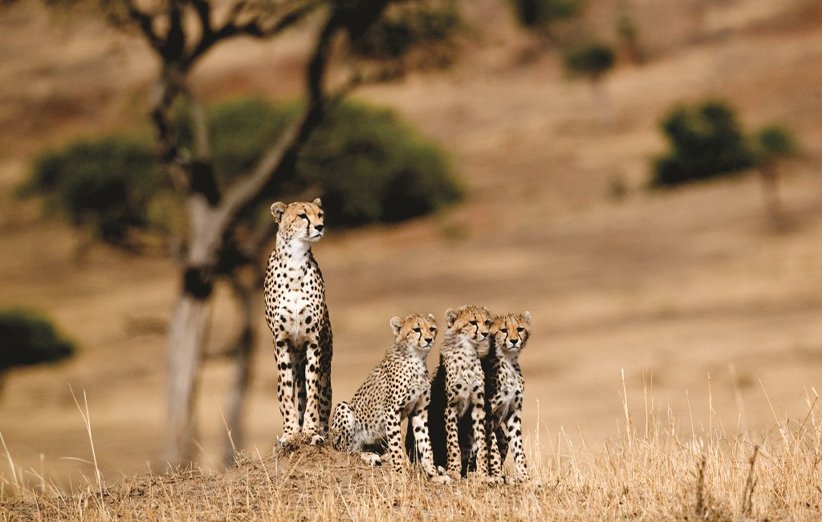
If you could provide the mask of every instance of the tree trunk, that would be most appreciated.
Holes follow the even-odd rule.
[[[197,296],[185,291],[177,304],[170,326],[169,337],[167,386],[167,460],[173,465],[186,464],[196,461],[196,417],[194,413],[197,391],[199,369],[207,338],[210,315],[210,296]]]
[[[782,212],[778,190],[778,186],[776,168],[772,165],[765,165],[760,166],[760,171],[762,182],[765,211],[772,227],[779,228],[782,224]]]
[[[245,431],[243,421],[247,393],[251,382],[251,360],[253,356],[256,339],[254,328],[254,320],[257,310],[257,300],[255,295],[256,279],[251,285],[235,276],[231,282],[234,293],[242,312],[242,326],[233,350],[234,372],[232,387],[228,393],[226,422],[227,428],[226,439],[224,445],[224,462],[226,466],[233,466],[235,462],[235,451],[245,445]]]

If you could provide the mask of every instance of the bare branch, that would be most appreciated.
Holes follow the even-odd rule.
[[[134,0],[120,0],[118,3],[113,0],[100,0],[100,4],[109,22],[116,27],[122,27],[130,22],[136,25],[142,33],[152,48],[159,53],[162,49],[165,43],[161,37],[154,31],[154,16],[143,11],[138,8]],[[118,10],[115,3],[121,4],[125,9],[128,20],[123,20],[118,14]]]
[[[245,0],[241,0],[231,5],[222,25],[216,30],[212,28],[209,21],[208,29],[203,25],[202,37],[190,54],[188,62],[190,66],[212,46],[219,41],[236,36],[248,36],[258,38],[266,38],[274,36],[296,24],[328,1],[326,0],[298,0],[282,4],[275,11],[255,13],[249,20],[241,22],[244,12],[252,5]],[[206,3],[205,0],[195,0],[199,3]],[[273,24],[269,20],[274,20]]]

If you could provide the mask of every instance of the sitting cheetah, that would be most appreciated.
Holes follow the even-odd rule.
[[[485,376],[486,402],[486,429],[488,437],[489,455],[488,466],[492,477],[501,477],[503,463],[509,446],[511,447],[515,465],[514,481],[528,480],[527,467],[523,448],[521,423],[524,387],[524,382],[517,357],[525,347],[530,335],[531,313],[526,311],[521,314],[507,314],[496,317],[491,325],[491,345],[489,355],[481,361]]]
[[[489,347],[488,340],[491,315],[487,308],[469,305],[446,311],[447,325],[444,344],[440,356],[440,364],[432,383],[432,397],[428,412],[430,431],[435,466],[445,466],[449,475],[455,479],[466,474],[469,458],[476,454],[481,462],[487,462],[487,451],[485,429],[485,385],[480,359],[488,354]],[[467,446],[460,444],[459,430],[471,429],[474,435]],[[409,445],[410,433],[406,439],[406,447],[414,459],[413,447]],[[481,476],[487,475],[487,468],[481,468],[477,470]]]
[[[324,236],[324,223],[321,201],[318,197],[311,202],[299,202],[288,204],[277,202],[271,206],[271,213],[278,228],[274,250],[269,258],[264,287],[266,321],[274,337],[277,372],[277,395],[283,422],[283,434],[279,441],[286,447],[293,444],[301,432],[314,444],[321,444],[328,429],[332,393],[330,377],[332,352],[332,332],[325,300],[324,282],[320,269],[311,252],[311,244]]]
[[[354,395],[350,402],[341,402],[335,408],[330,433],[332,445],[337,450],[360,454],[363,459],[374,465],[382,463],[377,453],[362,450],[368,445],[380,445],[387,444],[393,468],[399,472],[407,461],[403,453],[400,429],[403,418],[413,415],[409,423],[413,430],[423,469],[431,480],[438,482],[449,482],[449,478],[434,467],[431,453],[427,422],[427,407],[430,400],[430,387],[425,359],[432,347],[436,333],[436,323],[433,315],[412,314],[403,319],[394,316],[390,322],[395,335],[395,343],[386,353],[382,361],[370,374]]]

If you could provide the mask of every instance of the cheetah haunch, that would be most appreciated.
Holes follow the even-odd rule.
[[[274,339],[277,370],[277,395],[283,422],[283,434],[280,440],[284,447],[292,445],[301,433],[313,444],[322,444],[328,430],[332,393],[331,383],[332,333],[325,298],[324,281],[319,267],[311,251],[311,244],[324,236],[324,225],[321,199],[287,204],[278,201],[271,206],[271,213],[278,228],[274,250],[269,258],[264,286],[266,320]]]
[[[373,465],[382,464],[379,452],[362,451],[367,448],[377,446],[377,451],[386,445],[394,470],[401,471],[407,463],[401,437],[401,421],[409,416],[409,427],[412,431],[423,469],[432,481],[444,483],[450,480],[433,463],[427,424],[427,410],[430,399],[430,387],[426,359],[433,345],[436,334],[436,323],[433,315],[412,314],[403,319],[394,316],[390,322],[395,338],[394,345],[388,349],[382,361],[370,374],[354,395],[350,402],[341,402],[335,407],[330,434],[332,444],[336,450],[359,454],[362,458]]]

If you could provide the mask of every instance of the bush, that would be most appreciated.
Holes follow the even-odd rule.
[[[753,150],[757,165],[768,164],[778,159],[791,156],[797,153],[799,148],[796,139],[790,130],[778,124],[769,124],[759,130],[753,138]]]
[[[442,150],[420,136],[390,111],[355,103],[344,103],[333,109],[324,122],[311,136],[301,152],[296,165],[295,182],[275,184],[269,198],[291,198],[310,185],[321,190],[329,219],[337,226],[355,226],[378,222],[394,222],[426,214],[458,199],[462,191]],[[158,215],[157,205],[170,197],[162,175],[155,166],[147,144],[122,136],[80,142],[58,151],[45,153],[37,161],[25,190],[45,195],[49,205],[63,210],[74,225],[90,225],[104,241],[125,246],[132,231],[169,225],[158,221],[173,219],[166,215]],[[246,173],[277,138],[287,123],[296,116],[299,106],[295,104],[273,104],[264,100],[245,98],[224,103],[209,110],[215,170],[220,183],[228,185]]]
[[[74,345],[59,334],[49,320],[39,314],[22,310],[2,310],[0,314],[0,372],[14,367],[56,362],[70,357],[75,351]]]
[[[301,155],[297,165],[297,176],[309,183],[316,183],[323,187],[323,203],[332,223],[344,226],[353,226],[376,222],[395,222],[429,213],[459,199],[462,193],[443,151],[418,135],[391,111],[372,108],[363,104],[347,103],[337,107],[328,116],[326,121],[311,137]]]
[[[146,144],[131,137],[114,136],[96,140],[84,140],[55,151],[46,152],[36,160],[31,176],[23,189],[24,194],[44,194],[47,209],[61,211],[73,225],[89,227],[100,239],[110,243],[119,244],[127,243],[130,232],[146,227],[149,221],[148,206],[151,199],[160,190],[163,178]]]
[[[362,34],[352,34],[352,49],[355,54],[367,58],[385,60],[392,60],[404,56],[413,48],[428,44],[442,42],[449,40],[460,24],[459,12],[451,1],[430,1],[402,6],[390,11],[373,24]]]
[[[544,28],[557,21],[569,19],[577,15],[581,10],[583,6],[582,0],[510,0],[514,9],[518,21],[522,26],[530,28]]]
[[[614,66],[615,60],[615,54],[612,48],[606,44],[599,42],[589,42],[571,48],[565,52],[563,57],[566,68],[571,72],[585,76],[592,80],[597,80]]]
[[[754,166],[755,158],[739,126],[734,110],[724,102],[712,100],[692,106],[681,106],[674,109],[663,119],[661,127],[671,145],[670,152],[654,160],[652,186],[660,187],[677,185],[694,180],[698,180],[731,174]]]

